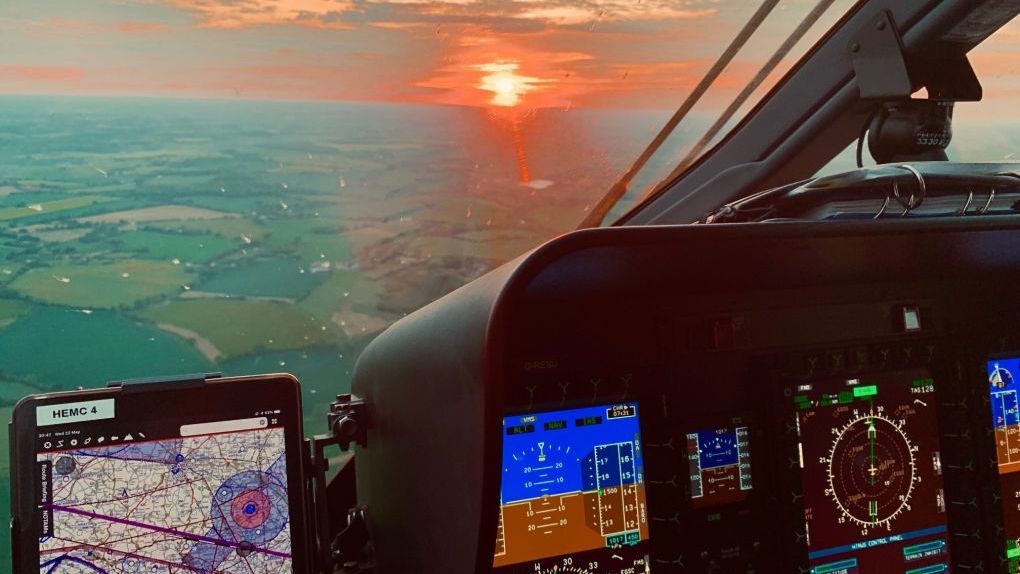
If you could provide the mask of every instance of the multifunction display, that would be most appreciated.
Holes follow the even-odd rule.
[[[1004,534],[1006,538],[1006,546],[1004,550],[1010,566],[1009,572],[1017,572],[1020,566],[1020,497],[1020,408],[1018,408],[1018,392],[1015,376],[1020,374],[1020,358],[991,359],[988,363],[988,375],[992,423],[993,425],[1002,504]]]
[[[638,408],[636,403],[618,404],[504,417],[500,516],[494,562],[495,567],[527,564],[512,571],[530,572],[556,571],[645,572],[647,567],[648,518]]]
[[[40,432],[36,459],[38,499],[39,567],[46,574],[69,572],[174,572],[281,573],[293,571],[284,429],[278,422],[279,410],[239,419],[219,420],[174,426],[152,424],[148,430],[117,424],[56,433]]]
[[[934,381],[925,369],[877,374],[800,386],[794,396],[800,456],[809,563],[813,573],[901,572],[906,573],[931,573],[948,571],[950,562],[940,457]]]
[[[692,505],[697,508],[735,502],[746,499],[752,487],[751,461],[748,426],[731,426],[703,430],[687,433],[686,440],[689,476]]]

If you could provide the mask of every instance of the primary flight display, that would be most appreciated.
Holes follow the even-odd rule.
[[[542,559],[565,556],[570,557],[551,566],[561,571],[585,572],[591,562],[619,563],[620,568],[644,567],[647,561],[648,524],[641,438],[637,403],[618,404],[504,417],[500,519],[494,561],[496,567],[534,562],[527,571],[548,569]]]

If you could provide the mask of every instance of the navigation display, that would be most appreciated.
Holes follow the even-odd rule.
[[[837,380],[800,386],[794,397],[799,435],[809,564],[813,573],[846,572],[948,572],[950,562],[937,423],[934,381],[924,369],[862,376],[858,379]]]
[[[686,434],[690,486],[692,505],[696,508],[730,503],[746,499],[752,487],[751,464],[748,426],[734,426],[693,432]]]
[[[288,486],[301,481],[300,468],[288,454],[296,452],[301,434],[297,381],[282,374],[214,381],[172,392],[149,391],[145,387],[89,391],[23,401],[16,410],[15,425],[24,438],[19,460],[17,506],[20,558],[17,571],[38,570],[40,574],[169,574],[173,573],[288,574],[304,570],[302,493]]]
[[[1015,375],[1020,375],[1020,358],[993,359],[987,363],[992,423],[994,432],[1003,515],[1003,526],[1006,543],[1004,551],[1009,562],[1009,572],[1017,572],[1020,568],[1020,495],[1020,412]]]
[[[500,520],[494,562],[495,567],[532,562],[523,572],[542,571],[552,567],[563,568],[563,560],[544,565],[543,559],[568,555],[579,563],[599,562],[604,565],[598,572],[646,572],[648,527],[638,410],[637,403],[618,404],[504,417]]]
[[[287,475],[282,428],[260,428],[246,431],[202,434],[170,440],[144,440],[140,435],[128,433],[116,440],[131,440],[108,446],[95,446],[100,437],[61,440],[65,445],[74,440],[80,447],[38,454],[38,472],[45,478],[42,501],[43,529],[40,538],[40,569],[50,574],[65,572],[290,572],[291,545],[288,529]]]

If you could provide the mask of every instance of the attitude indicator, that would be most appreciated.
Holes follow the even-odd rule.
[[[621,404],[510,416],[504,418],[501,500],[494,564],[496,571],[518,572],[521,564],[527,564],[528,572],[587,572],[602,574],[624,572],[641,572],[646,561],[648,529],[643,460],[637,403]]]
[[[695,508],[735,502],[746,499],[752,487],[751,466],[748,426],[736,426],[696,431],[686,434],[689,478],[692,504]]]

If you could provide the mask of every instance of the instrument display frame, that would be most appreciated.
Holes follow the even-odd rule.
[[[977,417],[981,422],[980,426],[988,429],[987,454],[989,477],[993,477],[998,494],[995,500],[994,509],[997,531],[1002,532],[1001,540],[994,541],[999,546],[992,551],[1000,555],[1010,572],[1020,568],[1020,513],[1016,510],[1008,511],[1010,500],[1020,505],[1020,467],[1008,472],[1001,472],[1000,443],[997,426],[994,391],[992,389],[992,369],[998,367],[998,363],[1008,361],[1016,363],[1020,360],[1020,348],[1009,352],[1002,351],[983,354],[980,364],[983,368],[980,387],[976,391],[978,399]],[[985,410],[983,406],[986,400],[990,410]],[[1010,373],[1014,376],[1020,375],[1020,367],[1016,373]]]
[[[932,560],[943,560],[947,569],[952,565],[951,514],[948,504],[953,486],[944,472],[942,458],[941,404],[935,393],[952,382],[942,381],[942,369],[914,363],[833,376],[823,372],[808,378],[785,377],[779,412],[787,423],[784,441],[788,446],[789,468],[785,471],[794,501],[787,518],[797,541],[791,548],[803,554],[790,557],[803,568],[846,568],[848,572],[869,572],[868,561],[882,560],[869,554],[877,551],[890,552],[902,548],[904,565],[925,563]],[[823,466],[830,470],[833,464],[850,456],[868,458],[869,448],[857,448],[851,443],[854,436],[871,437],[870,433],[854,433],[858,427],[866,429],[870,419],[877,434],[902,435],[905,448],[902,453],[913,462],[905,467],[914,468],[901,476],[918,495],[917,485],[923,480],[925,498],[932,498],[938,508],[931,515],[938,524],[901,533],[893,523],[898,517],[918,515],[902,497],[891,506],[898,510],[886,521],[878,517],[854,519],[850,510],[840,510],[840,495],[829,471],[808,473],[809,467]],[[826,535],[811,530],[811,520],[819,511],[811,505],[834,504],[833,512],[842,512],[843,520],[821,521],[830,529],[848,530],[839,536],[829,533],[829,539],[846,538],[838,544],[824,544],[817,541],[818,536],[827,541]],[[926,443],[924,448],[911,449],[905,418],[919,417]],[[876,411],[870,400],[878,385],[879,396],[882,388],[897,386],[896,406],[886,405]],[[818,428],[801,426],[803,413],[821,417],[828,415],[831,434],[820,435]],[[811,435],[814,451],[806,447],[802,433]],[[900,443],[889,437],[889,449]],[[855,534],[848,533],[851,528],[861,529]],[[932,486],[929,473],[937,480]]]
[[[164,455],[163,443],[218,437],[226,443],[232,435],[249,434],[271,454],[281,453],[273,462],[258,459],[258,469],[236,473],[216,489],[216,496],[227,496],[224,500],[207,501],[212,509],[209,520],[239,525],[268,539],[285,529],[289,537],[289,550],[261,548],[242,533],[226,543],[237,559],[256,554],[266,559],[289,560],[292,572],[305,572],[312,566],[308,528],[309,509],[305,488],[302,410],[299,381],[288,373],[238,377],[178,380],[132,380],[112,387],[27,396],[16,405],[10,422],[13,562],[15,572],[39,567],[42,541],[49,521],[52,529],[54,511],[63,512],[50,498],[57,480],[79,455],[98,460],[106,449],[133,450],[159,458]],[[180,535],[192,543],[190,560],[220,560],[219,542],[201,533],[180,530]],[[144,455],[137,464],[154,462],[173,479],[186,474],[186,464],[206,464],[190,457],[194,452],[181,448],[173,459],[150,460]],[[124,519],[116,524],[175,535],[170,525],[148,525],[140,521]],[[247,483],[271,475],[275,481],[285,472],[286,483],[267,490]],[[38,471],[49,468],[49,480]],[[158,555],[141,557],[159,561]],[[64,420],[54,420],[53,415],[68,417]],[[241,438],[237,448],[247,448]],[[46,463],[49,454],[58,458]],[[286,509],[278,508],[285,499]],[[81,511],[81,518],[92,519]]]
[[[654,570],[650,564],[651,539],[650,534],[650,503],[648,498],[647,471],[644,466],[647,421],[641,413],[647,406],[643,401],[618,397],[601,397],[586,401],[565,401],[559,404],[544,404],[526,408],[508,409],[502,416],[504,424],[501,430],[501,460],[507,455],[505,440],[508,432],[514,432],[505,424],[509,420],[533,417],[539,418],[551,415],[572,415],[580,411],[597,410],[607,411],[623,407],[632,407],[637,429],[636,448],[639,452],[635,457],[637,476],[633,484],[640,492],[638,540],[622,545],[569,550],[540,556],[529,556],[526,560],[501,561],[500,542],[507,546],[509,534],[504,531],[504,505],[501,500],[499,513],[500,519],[494,554],[493,572],[499,573],[570,572],[587,572],[612,573],[611,568],[618,567],[622,572],[635,567],[640,571]],[[500,492],[503,492],[504,469],[501,473]],[[570,425],[578,422],[568,416]]]

